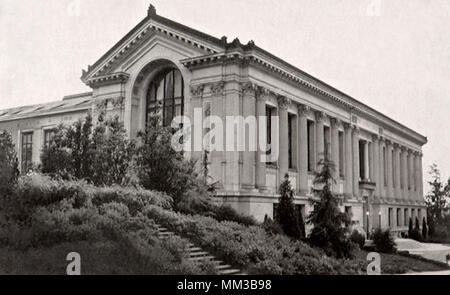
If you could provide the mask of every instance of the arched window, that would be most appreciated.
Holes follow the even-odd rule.
[[[160,107],[162,112],[162,122],[164,126],[170,126],[171,123],[174,117],[183,115],[184,109],[184,85],[182,76],[179,70],[175,69],[168,69],[158,73],[149,86],[146,99],[147,101],[146,117],[147,122],[150,115],[154,114],[158,107]]]

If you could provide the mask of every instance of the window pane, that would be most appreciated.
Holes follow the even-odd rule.
[[[162,101],[164,98],[164,79],[162,79],[159,84],[159,85],[157,89],[157,94],[156,92],[157,99],[158,101]]]
[[[180,97],[182,96],[182,92],[183,84],[181,73],[177,70],[175,73],[175,97]]]
[[[173,73],[174,75],[173,70],[166,75],[165,82],[165,98],[173,98],[174,96],[174,94]]]

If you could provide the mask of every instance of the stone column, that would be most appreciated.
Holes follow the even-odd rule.
[[[243,165],[242,178],[242,188],[249,190],[255,190],[255,170],[256,152],[254,151],[254,147],[257,147],[257,134],[248,134],[245,124],[242,131],[245,132],[245,137],[242,139],[245,144],[245,148],[242,154]],[[243,97],[243,117],[246,118],[252,117],[256,115],[256,94],[257,86],[252,83],[245,83],[240,87],[242,87]],[[249,132],[256,132],[256,127],[254,128],[248,128]],[[254,119],[254,124],[256,125],[257,121]]]
[[[409,157],[408,158],[408,171],[409,183],[408,198],[408,202],[411,203],[414,201],[415,197],[415,186],[414,167],[414,153],[412,150],[408,150]]]
[[[335,166],[335,169],[333,175],[336,182],[332,184],[332,189],[334,193],[339,193],[340,173],[339,174],[340,169],[339,156],[339,120],[335,118],[331,118],[331,159]]]
[[[419,152],[417,156],[417,160],[418,166],[416,173],[417,177],[417,186],[418,190],[417,197],[417,201],[421,203],[424,202],[423,187],[423,175],[422,158],[423,154]]]
[[[359,184],[360,176],[359,167],[360,163],[359,158],[359,128],[355,126],[353,129],[352,142],[353,149],[352,153],[353,161],[353,193],[356,198],[360,198],[359,188]]]
[[[309,106],[302,105],[298,105],[298,146],[299,154],[297,158],[298,164],[298,189],[300,196],[305,196],[308,192],[308,132],[307,115],[310,110]]]
[[[316,171],[320,171],[321,168],[320,165],[317,165],[320,161],[320,160],[324,159],[324,122],[325,114],[322,112],[317,112],[315,113],[316,121],[316,156],[317,154],[316,160]]]
[[[289,169],[288,154],[289,150],[288,145],[288,107],[290,103],[289,99],[283,96],[279,96],[278,98],[279,118],[280,122],[279,133],[279,156],[280,178],[282,182]]]
[[[385,140],[381,137],[380,136],[379,143],[379,187],[380,198],[386,198],[385,183],[385,159],[383,156],[383,151]]]
[[[397,200],[401,200],[402,198],[401,183],[400,185],[401,180],[400,171],[400,147],[396,142],[394,145],[394,172],[395,192],[395,199]]]
[[[392,153],[393,149],[392,142],[386,140],[386,144],[387,162],[387,196],[390,200],[394,199],[393,179],[393,162]]]
[[[258,124],[258,149],[256,161],[256,188],[262,191],[267,190],[266,181],[266,163],[261,160],[262,156],[263,156],[267,153],[261,149],[261,145],[266,145],[267,141],[267,137],[266,133],[267,127],[267,117],[265,120],[266,112],[266,106],[267,94],[261,89],[257,93],[257,98],[256,109]],[[261,126],[265,130],[260,130]],[[262,124],[263,121],[266,124]],[[260,135],[262,138],[261,140]]]
[[[407,149],[406,147],[402,147],[401,152],[402,150],[401,157],[401,161],[402,181],[403,185],[402,192],[402,198],[406,203],[408,199],[408,178],[407,159]]]
[[[375,191],[375,195],[376,197],[380,197],[381,192],[380,194],[379,165],[380,158],[379,153],[379,140],[377,135],[373,135],[375,136],[372,136],[372,148],[373,162],[372,160],[373,166],[373,170],[371,174],[371,179],[376,185]]]
[[[369,160],[369,145],[368,141],[364,141],[364,176],[362,176],[363,180],[369,180],[370,175]]]
[[[353,194],[353,169],[352,142],[352,126],[348,123],[344,123],[345,137],[345,166],[344,164],[345,172],[344,170],[345,176],[345,195],[347,198],[351,198]]]

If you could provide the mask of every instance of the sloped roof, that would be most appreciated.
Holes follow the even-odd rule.
[[[75,98],[65,97],[62,101],[57,101],[41,104],[26,106],[17,107],[3,110],[0,110],[0,122],[8,121],[26,118],[44,116],[54,114],[64,113],[69,112],[89,109],[92,105],[92,94],[93,93],[89,92],[72,96]]]

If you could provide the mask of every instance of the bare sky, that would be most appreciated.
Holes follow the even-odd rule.
[[[225,34],[230,41],[238,36],[243,44],[253,39],[256,44],[307,72],[428,137],[429,142],[424,148],[424,176],[427,181],[429,164],[437,163],[444,177],[450,177],[450,0],[191,0],[152,0],[159,14],[220,38]],[[90,90],[80,82],[81,70],[92,64],[145,16],[150,0],[0,0],[0,109],[17,106],[60,100],[62,96]]]

